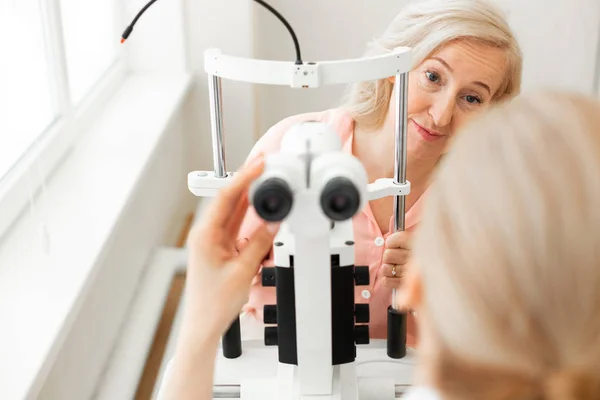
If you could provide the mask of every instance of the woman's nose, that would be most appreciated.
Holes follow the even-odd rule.
[[[453,96],[441,96],[435,100],[430,109],[430,114],[436,126],[443,127],[449,125],[452,120],[452,118],[455,106],[455,101]]]

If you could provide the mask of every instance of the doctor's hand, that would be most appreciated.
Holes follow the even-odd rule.
[[[400,288],[402,281],[402,277],[404,273],[410,257],[411,248],[410,241],[410,233],[405,231],[399,231],[388,236],[385,243],[385,248],[382,259],[383,263],[382,267],[383,271],[383,283],[385,287],[396,289]]]
[[[235,242],[249,204],[248,197],[248,187],[263,172],[264,164],[262,159],[246,167],[235,175],[230,185],[220,191],[204,215],[200,223],[192,229],[188,237],[189,259],[187,278],[187,306],[201,321],[200,325],[212,335],[220,336],[238,315],[243,306],[248,301],[250,285],[267,253],[269,252],[278,229],[278,225],[269,225],[265,224],[258,228],[252,236],[240,242]]]

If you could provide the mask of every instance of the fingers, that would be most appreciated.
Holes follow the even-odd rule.
[[[219,191],[210,208],[205,217],[207,219],[205,223],[209,231],[222,232],[223,228],[227,226],[233,215],[232,210],[237,210],[238,203],[242,197],[247,197],[246,193],[251,183],[260,176],[264,169],[264,161],[262,157],[253,163],[248,165],[235,174],[230,184]]]
[[[405,270],[404,266],[400,265],[390,264],[383,264],[382,267],[382,276],[387,277],[395,279],[400,279],[403,275],[405,271]],[[393,271],[394,272],[395,270],[396,274],[394,275]]]
[[[220,190],[207,209],[203,214],[201,221],[190,230],[187,242],[188,246],[195,251],[200,251],[207,256],[213,256],[220,259],[226,253],[230,253],[232,249],[232,239],[237,235],[229,235],[227,227],[235,227],[227,223],[236,217],[240,225],[242,219],[240,215],[244,209],[244,204],[239,204],[241,199],[247,202],[247,190],[251,183],[264,171],[264,161],[261,155],[257,160],[240,170],[234,177],[230,185]],[[223,238],[228,238],[229,242],[224,242]],[[232,210],[240,211],[232,214]]]
[[[402,279],[404,272],[404,266],[386,264],[382,264],[382,276],[383,274],[382,282],[383,286],[389,288],[395,289],[399,289],[402,283]],[[396,275],[392,274],[395,269]]]
[[[409,259],[410,255],[410,251],[405,249],[398,249],[396,248],[390,249],[389,248],[384,251],[382,259],[383,263],[390,264],[395,264],[402,265],[407,263]]]
[[[386,248],[400,248],[409,250],[411,249],[410,240],[410,233],[405,231],[401,231],[390,234],[387,238],[385,245]]]
[[[236,208],[231,214],[229,222],[226,229],[226,240],[230,240],[230,238],[238,236],[240,228],[243,222],[249,206],[248,193],[243,193],[236,206]]]
[[[249,240],[248,244],[244,248],[237,259],[237,273],[249,282],[250,282],[257,273],[260,266],[273,245],[273,241],[278,230],[278,225],[269,224],[260,227]]]

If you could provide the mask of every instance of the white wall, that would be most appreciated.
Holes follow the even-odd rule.
[[[157,1],[147,10],[136,24],[133,32],[125,45],[120,47],[123,56],[127,63],[129,70],[139,73],[166,72],[170,73],[187,72],[187,56],[186,52],[185,27],[182,23],[185,19],[183,15],[185,0],[172,0],[170,1]],[[119,34],[128,26],[133,18],[144,6],[149,1],[145,0],[122,0],[121,6],[124,14],[121,18],[122,29]]]
[[[254,22],[253,17],[255,2],[246,0],[220,0],[216,1],[200,0],[187,0],[188,45],[189,62],[196,76],[196,84],[192,101],[188,106],[189,111],[196,117],[196,123],[200,128],[198,132],[188,133],[194,135],[194,157],[198,160],[193,169],[212,169],[212,159],[209,102],[209,96],[203,54],[207,48],[220,48],[224,53],[241,57],[253,57],[254,38],[252,34]],[[227,169],[234,170],[244,161],[254,142],[255,108],[253,85],[231,81],[223,81],[223,114]]]
[[[543,86],[553,86],[589,92],[593,90],[593,79],[596,65],[600,18],[600,0],[496,0],[509,14],[509,21],[516,33],[525,54],[524,69],[524,91]],[[356,57],[361,55],[368,39],[379,34],[408,0],[389,1],[383,0],[304,0],[300,2],[291,0],[269,0],[271,4],[287,18],[298,35],[304,60],[320,60]],[[308,91],[300,91],[287,88],[262,86],[259,91],[259,133],[263,132],[274,123],[287,116],[302,112],[321,110],[335,105],[343,91],[344,87],[331,87]],[[294,60],[294,49],[291,38],[281,23],[262,8],[256,18],[256,58]]]
[[[590,93],[594,91],[593,82],[597,64],[598,41],[600,28],[600,2],[596,0],[528,0],[509,0],[502,3],[509,3],[509,21],[514,28],[524,52],[524,90],[549,86],[570,89]]]

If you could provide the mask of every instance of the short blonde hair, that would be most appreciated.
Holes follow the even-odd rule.
[[[413,254],[422,276],[424,313],[442,349],[434,361],[438,387],[447,399],[477,400],[540,399],[600,399],[600,103],[580,95],[555,92],[525,94],[492,108],[464,128],[438,170],[425,202],[422,219],[414,239]]]
[[[428,0],[410,3],[396,17],[380,37],[369,43],[365,56],[384,54],[398,47],[404,46],[412,48],[413,67],[417,66],[433,53],[450,42],[463,39],[475,41],[506,50],[508,58],[508,66],[505,78],[494,100],[499,100],[518,94],[520,90],[522,70],[522,57],[520,48],[511,30],[500,11],[489,2],[482,0]],[[383,122],[387,114],[389,102],[393,91],[393,85],[387,78],[375,81],[362,82],[352,85],[344,99],[343,108],[347,110],[357,123],[368,128],[378,128]]]

